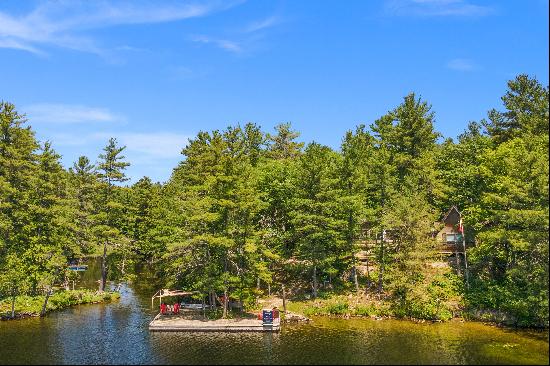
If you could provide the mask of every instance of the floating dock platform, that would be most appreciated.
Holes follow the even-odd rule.
[[[241,318],[242,319],[228,319],[208,320],[190,319],[183,316],[173,315],[163,315],[159,314],[149,323],[149,331],[181,332],[207,332],[211,331],[226,332],[276,332],[280,330],[280,323],[277,321],[272,324],[265,324],[262,320]]]

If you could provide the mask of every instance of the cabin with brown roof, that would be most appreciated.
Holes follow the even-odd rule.
[[[457,207],[453,205],[442,218],[441,223],[443,227],[436,235],[436,239],[441,246],[440,252],[456,253],[457,252],[462,253],[464,250],[463,243],[463,234],[459,230],[461,214]],[[470,246],[469,243],[465,246]]]

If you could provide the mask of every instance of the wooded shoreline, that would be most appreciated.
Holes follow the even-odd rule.
[[[51,312],[65,309],[73,306],[87,304],[94,304],[116,300],[120,298],[120,294],[116,292],[106,292],[100,293],[96,291],[88,290],[66,290],[57,292],[50,296],[46,309],[46,313],[42,315],[42,309],[44,302],[45,296],[41,295],[37,296],[26,296],[22,295],[15,298],[15,317],[12,317],[11,310],[11,299],[7,299],[0,301],[0,320],[16,320],[44,316]]]
[[[382,302],[380,308],[366,306],[359,312],[445,321],[462,310],[499,315],[519,326],[548,327],[549,321],[549,126],[548,87],[523,73],[507,83],[500,110],[490,109],[485,120],[471,122],[457,140],[443,137],[435,128],[436,116],[430,103],[413,93],[406,95],[400,104],[368,125],[361,124],[344,134],[339,150],[315,142],[303,143],[289,122],[276,125],[274,134],[265,132],[255,123],[238,124],[222,130],[202,131],[182,145],[182,159],[166,183],[154,183],[146,176],[127,186],[125,148],[111,137],[95,162],[83,155],[67,170],[50,142],[38,141],[23,112],[8,102],[0,102],[0,299],[45,295],[45,308],[54,288],[67,285],[76,274],[69,267],[90,254],[101,255],[100,292],[105,291],[107,281],[131,281],[136,278],[135,266],[150,264],[161,288],[183,289],[197,294],[197,300],[216,306],[217,302],[225,319],[231,306],[251,310],[263,296],[274,294],[302,300],[361,293]],[[438,236],[441,220],[452,208],[458,219],[441,238],[455,247],[443,254]],[[353,306],[344,301],[309,311],[344,313]]]

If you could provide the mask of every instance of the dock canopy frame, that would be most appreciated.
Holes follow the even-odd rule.
[[[161,304],[162,302],[162,297],[184,296],[191,295],[199,293],[198,291],[188,291],[178,290],[163,289],[159,290],[153,295],[151,301],[152,299],[151,308],[155,307],[154,306],[154,300],[158,297]]]

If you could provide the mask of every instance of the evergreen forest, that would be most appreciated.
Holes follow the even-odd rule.
[[[230,126],[223,130],[202,131],[188,141],[182,141],[181,162],[174,168],[169,180],[160,184],[145,176],[130,185],[125,169],[132,163],[124,157],[124,148],[112,137],[95,157],[80,156],[69,169],[63,166],[54,141],[39,142],[24,113],[8,101],[0,102],[0,300],[25,295],[49,295],[72,278],[66,266],[88,257],[101,258],[102,268],[98,291],[105,291],[109,281],[134,281],[136,266],[150,266],[165,287],[196,291],[214,303],[217,296],[238,301],[246,308],[252,308],[263,295],[286,293],[287,298],[321,298],[331,293],[363,294],[384,303],[393,316],[444,320],[459,314],[487,312],[502,315],[518,326],[547,327],[549,319],[549,89],[529,75],[519,75],[508,82],[499,107],[489,110],[485,119],[471,122],[456,140],[442,136],[434,127],[436,115],[430,103],[412,92],[386,114],[346,132],[337,151],[316,142],[304,143],[289,122],[280,124],[272,131],[264,131],[255,122]],[[465,239],[468,243],[467,259],[440,254],[434,234],[441,229],[440,219],[454,204],[462,214]],[[228,303],[220,305],[221,316],[227,316]]]

